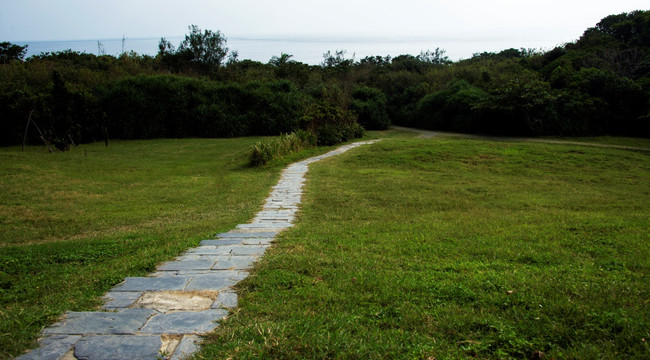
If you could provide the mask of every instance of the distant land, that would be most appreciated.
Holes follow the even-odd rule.
[[[515,42],[511,39],[503,40],[492,38],[461,38],[455,39],[442,37],[437,39],[412,37],[406,38],[353,37],[303,36],[270,37],[258,36],[239,37],[238,36],[228,37],[228,48],[238,51],[240,59],[248,59],[267,63],[271,57],[286,53],[293,55],[294,60],[313,65],[320,64],[326,51],[346,50],[348,58],[354,56],[357,60],[367,56],[382,55],[396,56],[406,54],[417,55],[422,51],[438,48],[445,49],[450,59],[455,61],[470,58],[473,54],[486,51],[495,52],[510,48],[531,48],[547,50],[563,44],[556,40],[524,39]],[[27,57],[45,52],[54,52],[72,50],[96,55],[101,53],[116,56],[124,52],[134,51],[140,55],[157,55],[159,38],[132,38],[126,37],[123,42],[121,38],[117,39],[50,41],[32,41],[14,42],[20,45],[28,45]],[[182,41],[183,37],[177,36],[166,38],[176,46]]]

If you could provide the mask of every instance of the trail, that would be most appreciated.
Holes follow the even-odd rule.
[[[199,336],[213,331],[237,304],[238,298],[232,287],[249,275],[248,271],[270,246],[278,233],[292,226],[301,200],[302,190],[309,164],[340,154],[361,145],[374,143],[379,140],[372,140],[347,144],[327,153],[292,164],[283,170],[278,184],[274,186],[262,209],[250,223],[237,225],[235,229],[201,242],[200,246],[188,250],[175,260],[160,264],[155,272],[145,277],[130,277],[104,295],[105,303],[100,311],[66,313],[61,321],[44,329],[39,340],[40,347],[16,359],[85,359],[92,360],[115,359],[183,359],[199,349]]]
[[[466,134],[447,132],[424,130],[420,129],[396,126],[392,126],[392,128],[397,130],[414,132],[420,134],[417,138],[430,138],[441,135],[465,138],[469,139],[486,140],[509,142],[529,142],[538,143],[557,144],[574,145],[607,148],[642,151],[650,151],[650,148],[644,147],[629,146],[623,145],[609,144],[586,142],[563,140],[544,139],[536,138],[508,137]]]

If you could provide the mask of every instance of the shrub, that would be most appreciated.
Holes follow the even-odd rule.
[[[417,103],[416,116],[421,126],[431,129],[457,131],[476,131],[480,126],[481,114],[476,109],[476,105],[485,99],[487,95],[484,91],[468,83],[467,81],[455,79],[444,89],[434,93],[425,96]]]
[[[281,158],[289,154],[303,150],[312,147],[316,145],[316,138],[314,134],[303,130],[299,130],[290,134],[284,134],[265,142],[259,142],[253,146],[249,159],[250,166],[261,166],[266,164],[275,159]]]
[[[350,139],[363,136],[363,128],[357,123],[355,114],[343,108],[328,101],[323,100],[310,103],[307,107],[303,116],[303,121],[308,129],[316,134],[318,146],[328,146],[337,144],[341,142],[350,140]]]
[[[352,99],[350,103],[351,110],[358,114],[358,121],[360,125],[369,130],[382,130],[386,129],[390,126],[390,122],[387,111],[387,102],[386,97],[380,90],[365,86],[361,86],[354,89],[352,93]]]
[[[292,132],[299,128],[302,108],[301,102],[302,96],[291,82],[281,81],[266,83],[251,82],[243,84],[221,84],[211,81],[168,75],[148,76],[144,75],[115,81],[99,87],[96,92],[103,111],[107,114],[111,137],[126,138],[187,137],[228,137],[254,135],[273,135]]]

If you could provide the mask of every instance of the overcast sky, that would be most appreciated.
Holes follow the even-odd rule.
[[[0,0],[0,41],[86,40],[101,39],[163,37],[180,36],[186,34],[188,25],[195,24],[203,29],[220,30],[228,37],[346,36],[359,37],[384,37],[451,40],[529,40],[552,41],[556,44],[576,40],[587,27],[593,26],[604,16],[641,9],[650,10],[649,1],[623,0],[597,0],[583,1],[561,0],[430,0],[328,0],[313,1],[309,0],[119,0]]]

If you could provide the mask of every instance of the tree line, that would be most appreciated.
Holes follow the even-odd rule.
[[[319,143],[330,143],[360,125],[366,129],[384,129],[394,124],[437,130],[519,136],[578,136],[605,135],[650,136],[650,11],[635,11],[606,17],[575,41],[548,51],[517,49],[478,53],[468,59],[451,62],[442,49],[424,51],[418,55],[372,56],[357,60],[347,57],[345,51],[326,52],[320,65],[309,65],[293,60],[290,54],[278,54],[265,63],[239,58],[237,52],[227,49],[227,39],[222,33],[191,26],[185,38],[177,47],[162,37],[156,57],[125,52],[119,56],[95,55],[70,51],[40,54],[24,59],[26,48],[6,42],[0,44],[0,145],[47,142],[63,150],[76,143],[106,141],[111,138],[136,139],[166,137],[225,137],[287,133],[302,129],[322,137]]]

